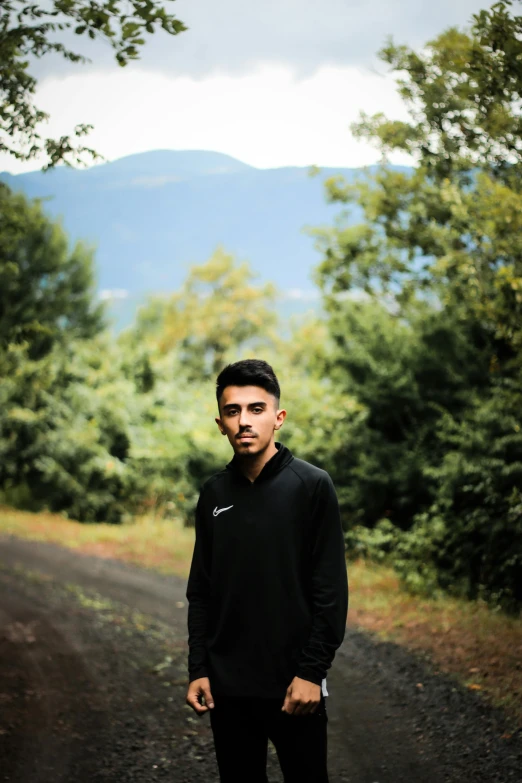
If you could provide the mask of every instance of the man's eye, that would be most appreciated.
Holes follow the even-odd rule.
[[[263,408],[259,407],[257,407],[253,409],[255,413],[259,413],[263,412]]]

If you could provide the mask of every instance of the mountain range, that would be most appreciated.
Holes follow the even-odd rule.
[[[324,179],[339,173],[351,181],[361,169],[322,169],[313,177],[307,167],[256,168],[224,154],[207,151],[179,151],[157,150],[133,155],[86,169],[57,168],[46,172],[38,171],[16,175],[1,173],[0,178],[16,191],[22,190],[28,197],[44,199],[44,209],[53,218],[60,217],[71,240],[81,239],[96,249],[98,287],[103,298],[127,298],[134,302],[148,292],[167,292],[178,287],[191,264],[204,262],[219,245],[243,260],[248,260],[261,281],[271,280],[292,299],[308,301],[315,295],[310,271],[320,262],[320,256],[305,228],[332,224],[340,206],[327,204],[324,193]]]

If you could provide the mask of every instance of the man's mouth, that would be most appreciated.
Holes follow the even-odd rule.
[[[254,439],[255,437],[254,435],[250,434],[242,434],[237,436],[239,440],[245,440],[245,441]]]

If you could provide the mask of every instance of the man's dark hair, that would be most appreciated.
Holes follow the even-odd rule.
[[[217,378],[216,385],[216,394],[218,405],[222,394],[224,390],[227,386],[257,386],[262,388],[277,399],[277,403],[279,406],[280,394],[280,387],[276,376],[273,369],[267,362],[257,359],[246,359],[228,365],[221,371]]]

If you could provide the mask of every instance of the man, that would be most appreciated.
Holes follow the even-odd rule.
[[[196,512],[196,538],[187,591],[189,642],[189,686],[186,700],[199,716],[209,711],[220,778],[223,783],[265,783],[268,738],[275,746],[286,783],[328,783],[327,752],[326,673],[344,636],[348,604],[348,588],[343,537],[336,494],[328,473],[293,456],[288,448],[273,439],[286,418],[286,411],[280,408],[280,387],[272,368],[265,361],[249,359],[227,366],[217,378],[218,426],[233,447],[234,457],[224,470],[211,477],[202,488]]]

